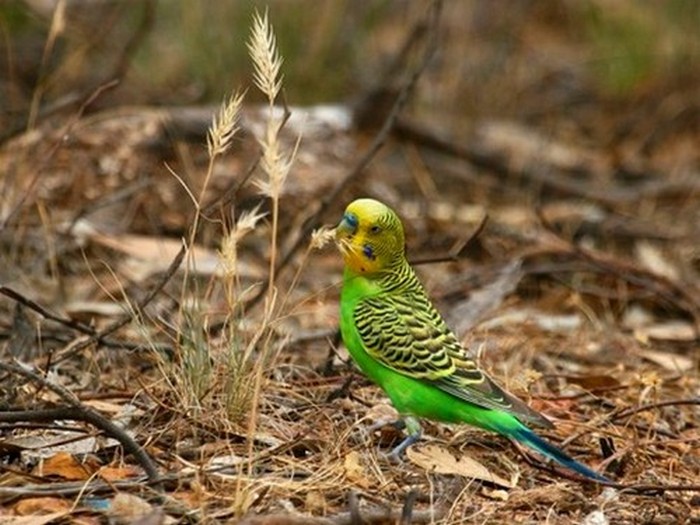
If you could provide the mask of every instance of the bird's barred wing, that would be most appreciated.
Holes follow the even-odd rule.
[[[454,337],[444,326],[434,309],[430,310],[423,304],[415,304],[401,297],[388,299],[381,296],[373,296],[360,301],[354,312],[356,326],[366,351],[375,358],[387,366],[405,375],[418,379],[437,380],[450,376],[455,373],[460,364],[473,383],[482,382],[482,376],[472,361],[457,364],[448,351],[449,347],[457,343]]]
[[[413,378],[425,381],[458,398],[484,408],[507,411],[532,424],[551,427],[551,423],[541,415],[516,398],[504,391],[479,369],[425,295],[421,293],[396,296],[372,296],[360,301],[354,311],[354,322],[365,350],[381,363],[397,372]]]

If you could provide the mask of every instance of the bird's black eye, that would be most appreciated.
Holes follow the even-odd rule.
[[[374,234],[378,234],[381,230],[381,227],[378,225],[373,225],[370,229],[370,233]]]

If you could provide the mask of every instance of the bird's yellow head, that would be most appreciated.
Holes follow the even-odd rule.
[[[342,219],[336,230],[336,240],[345,262],[346,267],[355,273],[369,276],[389,269],[404,262],[405,252],[405,246],[403,226],[397,214],[390,208],[384,204],[374,199],[364,198],[353,201],[346,209]]]

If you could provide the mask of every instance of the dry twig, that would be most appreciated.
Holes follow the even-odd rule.
[[[83,404],[71,393],[59,385],[49,381],[37,373],[23,366],[0,362],[0,369],[22,376],[41,386],[50,390],[59,396],[68,406],[50,410],[7,412],[0,413],[0,422],[37,421],[45,421],[61,419],[80,420],[90,423],[121,443],[127,453],[131,453],[141,465],[146,473],[150,482],[154,487],[162,489],[160,475],[154,462],[141,446],[123,429],[109,420],[93,409]]]

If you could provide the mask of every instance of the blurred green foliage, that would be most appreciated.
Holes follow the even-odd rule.
[[[2,31],[6,36],[10,33],[24,29],[30,23],[31,19],[30,13],[28,12],[24,3],[18,0],[5,0],[0,3],[0,26],[2,27]]]
[[[157,25],[153,32],[150,44],[140,51],[136,64],[137,74],[150,77],[155,83],[165,82],[170,85],[190,85],[199,99],[216,100],[233,85],[248,85],[251,68],[245,44],[249,36],[251,19],[255,9],[264,10],[260,2],[223,2],[184,0],[180,2],[162,2],[159,6]],[[351,91],[358,88],[354,73],[362,64],[363,43],[382,18],[382,13],[390,3],[386,1],[356,4],[351,0],[320,2],[313,0],[270,2],[270,16],[284,61],[285,85],[290,99],[297,103],[314,103],[342,99]]]
[[[670,82],[697,74],[700,55],[700,2],[689,0],[592,0],[564,3],[512,0],[507,9],[488,0],[446,1],[438,52],[413,106],[432,113],[439,106],[450,117],[469,121],[474,115],[500,108],[506,112],[522,107],[517,94],[546,82],[549,74],[562,63],[573,64],[578,85],[607,96],[622,97],[638,89]],[[351,100],[379,80],[382,72],[401,47],[410,28],[424,15],[428,2],[331,0],[273,0],[267,1],[162,0],[156,3],[154,19],[128,60],[127,74],[117,89],[100,98],[100,104],[184,104],[217,102],[235,87],[249,87],[251,70],[246,47],[253,10],[268,8],[284,61],[285,90],[289,103],[304,104]],[[31,1],[0,0],[0,100],[0,110],[19,115],[25,111],[39,80],[43,83],[42,105],[70,94],[89,92],[110,79],[124,51],[143,19],[145,0],[69,1],[65,26],[39,75],[41,60],[51,22],[51,10],[30,8]]]
[[[685,0],[665,0],[667,1],[593,2],[583,3],[583,26],[591,51],[590,67],[602,89],[617,95],[625,95],[640,85],[660,76],[684,75],[687,67],[695,61],[696,69],[700,58],[700,2]]]

